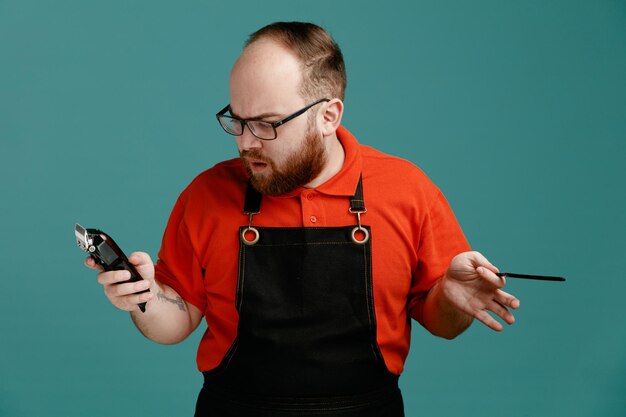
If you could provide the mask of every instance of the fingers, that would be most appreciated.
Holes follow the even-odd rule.
[[[129,312],[139,310],[138,304],[148,303],[154,296],[152,292],[145,292],[140,294],[130,294],[122,297],[110,298],[110,302],[116,307],[121,310]]]
[[[519,308],[519,300],[511,295],[499,290],[494,299],[486,305],[484,309],[477,311],[474,315],[475,318],[479,320],[492,329],[499,332],[503,330],[503,326],[486,311],[490,311],[499,317],[509,325],[514,324],[515,318],[511,312],[509,311],[507,307],[515,309]]]
[[[91,256],[89,256],[85,258],[84,265],[89,268],[92,269],[102,271],[104,270],[102,266],[98,265],[95,261]]]
[[[145,265],[153,265],[152,261],[150,257],[147,253],[143,252],[133,252],[128,258],[131,263],[137,267],[141,267]]]
[[[517,298],[512,295],[501,290],[506,284],[506,279],[497,275],[491,271],[486,269],[482,267],[476,268],[480,276],[490,283],[498,289],[495,293],[494,297],[494,301],[504,306],[509,307],[515,309],[519,308],[520,302]]]
[[[499,289],[504,287],[506,283],[505,277],[500,277],[492,270],[484,266],[480,266],[476,268],[476,271],[481,278],[488,282],[495,287]],[[497,267],[496,270],[497,272]]]
[[[134,282],[126,282],[118,284],[114,284],[104,285],[104,291],[106,295],[110,298],[117,297],[121,297],[150,289],[150,282],[146,280],[141,280]]]
[[[507,323],[507,324],[512,325],[515,321],[514,317],[505,306],[495,301],[492,301],[487,308]]]
[[[489,262],[481,253],[475,251],[459,254],[453,259],[446,275],[457,288],[455,297],[458,309],[480,321],[490,328],[499,332],[503,330],[503,324],[495,319],[501,318],[505,323],[510,325],[515,322],[515,318],[509,309],[518,309],[521,303],[516,297],[501,290],[506,284],[505,278],[496,275],[500,270]]]
[[[106,285],[117,284],[122,282],[127,281],[131,278],[130,272],[126,270],[120,270],[116,271],[101,272],[97,276],[97,281],[102,285]]]
[[[520,301],[516,297],[501,290],[498,290],[494,298],[495,301],[504,306],[514,309],[520,308]]]
[[[133,252],[129,257],[129,262],[133,264],[138,272],[141,276],[143,278],[151,281],[154,280],[154,265],[150,257],[147,253],[143,252]]]
[[[493,277],[500,270],[492,264],[480,252],[474,251],[470,252],[464,252],[457,255],[453,258],[449,266],[447,273],[454,278],[458,280],[465,281],[474,279],[478,276]],[[493,275],[487,273],[489,272],[493,274]]]
[[[151,281],[145,279],[133,282],[127,282],[131,276],[129,271],[123,270],[115,271],[102,272],[97,276],[97,280],[103,287],[104,292],[106,296],[113,305],[122,310],[131,311],[138,309],[137,304],[144,303],[153,298],[154,293],[150,291]]]
[[[150,291],[150,282],[146,280],[141,280],[141,281],[117,284],[113,284],[104,286],[104,290],[105,294],[112,304],[120,309],[128,311],[132,311],[138,309],[137,304],[145,303],[153,298],[154,293]]]
[[[492,312],[505,321],[508,325],[512,325],[515,321],[514,316],[509,312],[507,308],[497,302],[493,301],[486,308],[475,313],[474,317],[492,329],[499,332],[503,330],[503,325],[496,320],[486,311],[488,310]]]
[[[146,303],[151,300],[155,295],[151,292],[144,292],[146,293],[128,295],[125,299],[126,305],[128,307],[124,307],[121,309],[128,311],[133,311],[139,309],[138,304]]]
[[[105,293],[112,303],[119,308],[126,310],[134,309],[137,304],[149,301],[153,297],[153,292],[143,292],[150,289],[150,283],[145,280],[136,282],[113,285],[105,287]]]
[[[147,253],[143,252],[133,252],[127,259],[136,267],[140,268],[153,265],[152,261],[150,257]],[[104,270],[102,266],[97,264],[94,259],[90,256],[85,258],[84,264],[89,268],[102,271]]]
[[[84,262],[85,266],[89,268],[100,272],[97,276],[97,282],[103,286],[104,293],[112,304],[118,308],[127,311],[138,310],[137,304],[145,303],[153,298],[154,292],[149,291],[154,281],[154,265],[149,255],[144,252],[135,252],[128,257],[129,262],[134,265],[137,271],[142,279],[134,282],[127,282],[131,277],[130,272],[125,270],[109,271],[105,272],[103,267],[97,264],[91,256],[87,257]]]
[[[483,267],[488,269],[489,270],[494,273],[498,273],[499,269],[492,264],[486,257],[479,252],[475,251],[471,252],[470,251],[470,255],[473,259],[472,260],[474,264],[477,268],[479,267]]]
[[[474,316],[475,318],[483,323],[490,328],[498,332],[502,331],[504,329],[503,328],[502,324],[497,321],[489,314],[484,310],[479,310]]]

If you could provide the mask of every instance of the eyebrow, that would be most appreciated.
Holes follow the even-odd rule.
[[[253,117],[247,118],[245,119],[238,115],[233,112],[231,107],[229,105],[229,111],[233,117],[244,120],[261,120],[267,118],[276,117],[280,117],[281,115],[282,114],[272,112],[264,113],[261,114]]]

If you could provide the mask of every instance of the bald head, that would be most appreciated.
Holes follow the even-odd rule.
[[[344,62],[341,51],[328,32],[322,28],[311,23],[301,22],[277,22],[266,26],[251,34],[245,45],[244,52],[259,42],[272,41],[291,52],[300,65],[301,81],[299,93],[307,101],[312,101],[325,97],[330,99],[337,98],[343,101],[347,82]]]
[[[301,64],[293,53],[280,44],[270,39],[262,39],[245,48],[233,67],[230,80],[231,108],[239,117],[253,117],[257,118],[272,117],[264,112],[270,109],[277,114],[301,106],[304,100],[299,93],[302,82]]]

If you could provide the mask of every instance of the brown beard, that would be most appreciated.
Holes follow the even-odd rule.
[[[244,165],[250,177],[253,187],[262,194],[275,196],[287,193],[312,181],[320,174],[326,163],[326,156],[321,137],[315,131],[309,127],[305,134],[305,139],[301,148],[291,154],[279,169],[274,161],[265,156],[257,149],[240,152],[241,157],[247,157],[267,163],[271,170],[271,175],[255,174],[250,167],[247,161],[243,159]]]

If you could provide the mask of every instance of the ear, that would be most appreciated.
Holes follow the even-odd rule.
[[[340,125],[343,113],[344,107],[343,103],[339,98],[335,98],[324,104],[323,110],[320,115],[321,117],[321,130],[324,137],[334,135],[336,131]]]

